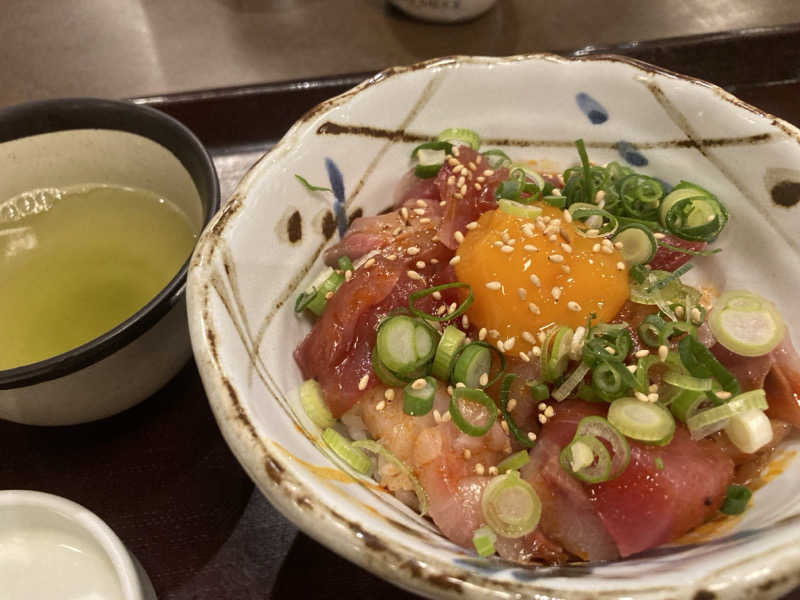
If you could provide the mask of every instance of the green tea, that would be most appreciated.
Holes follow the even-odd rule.
[[[115,186],[89,185],[29,192],[0,203],[0,370],[17,367],[52,357],[96,338],[131,316],[155,296],[174,276],[189,256],[197,236],[186,215],[172,203],[149,191]]]

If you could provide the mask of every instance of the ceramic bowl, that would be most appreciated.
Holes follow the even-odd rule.
[[[65,597],[119,598],[123,600],[155,600],[155,593],[149,579],[136,560],[116,535],[99,517],[82,506],[62,497],[40,492],[23,490],[0,490],[0,573],[5,591],[11,593],[11,597],[48,597],[57,591]]]
[[[90,183],[103,183],[142,188],[163,195],[179,206],[199,232],[219,207],[219,187],[212,161],[201,143],[188,129],[164,113],[128,102],[93,99],[65,99],[29,103],[0,111],[0,200],[32,189]],[[185,289],[188,260],[157,295],[131,317],[94,340],[55,357],[13,369],[0,370],[0,418],[34,425],[62,425],[86,422],[113,415],[145,399],[171,379],[192,355],[185,315]]]
[[[797,301],[800,216],[800,146],[797,129],[738,100],[715,86],[617,56],[567,60],[549,54],[506,58],[454,57],[387,71],[308,112],[250,172],[201,237],[191,263],[188,299],[193,348],[210,402],[226,440],[260,489],[278,509],[308,534],[353,561],[400,586],[426,595],[456,598],[773,598],[800,583],[800,462],[791,460],[800,446],[796,435],[782,446],[774,472],[783,472],[754,494],[752,505],[744,515],[696,532],[679,545],[663,547],[616,562],[535,568],[493,559],[481,560],[472,552],[449,543],[426,521],[365,480],[340,470],[342,463],[331,457],[299,407],[295,390],[302,379],[291,352],[309,329],[309,322],[293,314],[293,300],[320,268],[320,253],[336,239],[353,215],[377,213],[390,205],[398,178],[408,169],[410,149],[447,127],[468,127],[482,134],[485,147],[501,147],[514,159],[536,159],[543,168],[561,170],[577,161],[573,141],[583,137],[595,162],[622,161],[671,182],[686,178],[715,191],[728,205],[732,218],[719,244],[723,255],[698,259],[693,278],[729,288],[745,286],[774,299],[797,335],[800,311]],[[292,176],[298,173],[317,185],[331,186],[333,194],[306,191]]]

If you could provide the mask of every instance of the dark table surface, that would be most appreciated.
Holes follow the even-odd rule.
[[[195,365],[190,362],[165,388],[135,408],[101,422],[64,428],[35,428],[0,421],[0,436],[4,450],[0,463],[0,489],[34,489],[62,495],[83,504],[109,523],[147,570],[160,599],[337,598],[409,598],[413,597],[342,559],[303,534],[274,510],[254,487],[227,448],[212,417]],[[622,53],[717,83],[745,100],[792,122],[800,123],[800,83],[797,66],[800,62],[800,26],[783,27],[577,50],[571,54],[606,52]],[[321,79],[139,99],[178,117],[193,129],[213,152],[225,198],[245,170],[284,133],[293,121],[314,104],[359,82],[366,73]],[[786,597],[800,600],[800,590]]]

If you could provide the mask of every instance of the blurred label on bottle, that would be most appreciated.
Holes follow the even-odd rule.
[[[438,22],[457,22],[473,18],[486,11],[494,5],[497,0],[388,0],[392,4],[402,11],[414,17],[424,20]]]

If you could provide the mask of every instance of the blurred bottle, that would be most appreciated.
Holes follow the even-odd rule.
[[[436,22],[451,23],[467,20],[475,17],[487,11],[495,4],[496,0],[388,0],[397,8],[409,15],[423,20]]]

